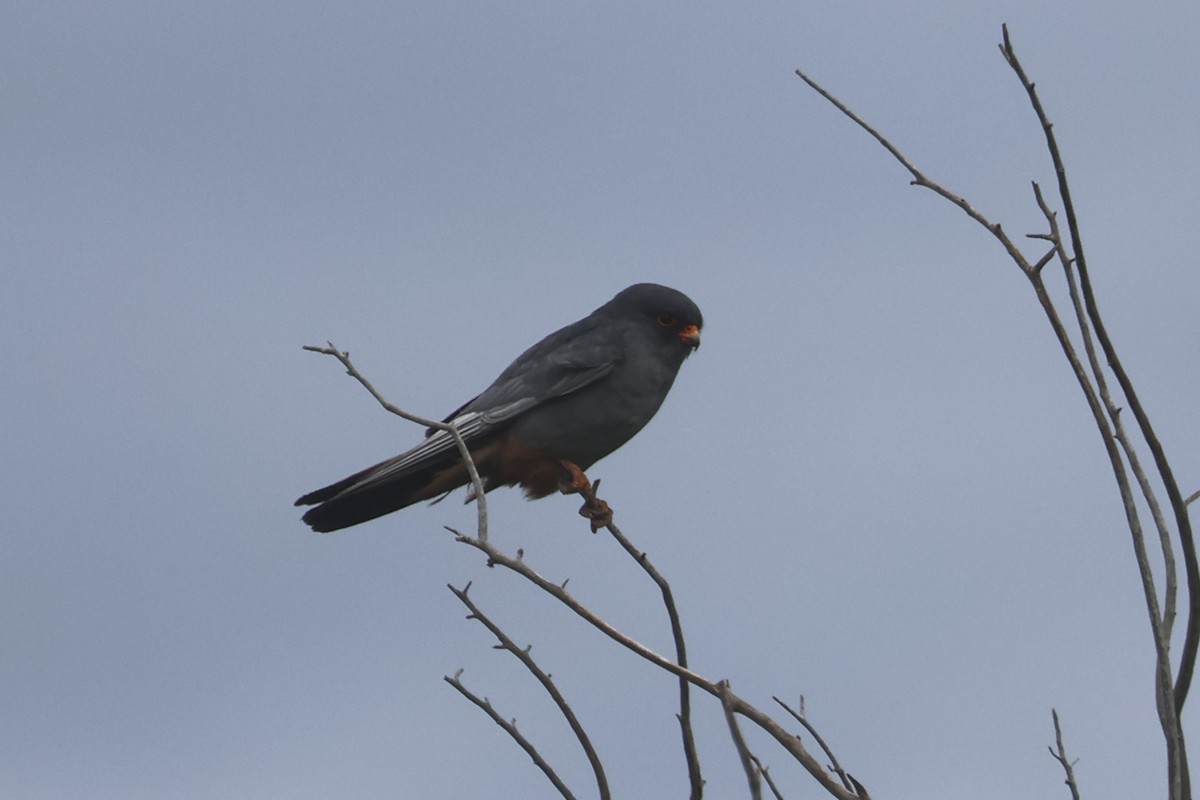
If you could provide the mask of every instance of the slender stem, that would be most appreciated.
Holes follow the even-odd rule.
[[[1001,244],[1012,259],[1027,273],[1035,271],[1035,267],[1029,263],[1023,254],[998,223],[994,223],[971,205],[966,199],[931,180],[908,159],[894,144],[837,98],[801,70],[796,69],[794,73],[819,94],[870,135],[894,157],[912,176],[912,184],[928,189],[959,207],[972,219],[987,229]]]
[[[1162,616],[1153,615],[1152,626],[1156,650],[1156,696],[1161,724],[1167,744],[1170,797],[1190,798],[1190,781],[1183,731],[1179,716],[1189,690],[1200,640],[1200,569],[1186,506],[1162,446],[1108,335],[1092,288],[1079,225],[1071,195],[1065,167],[1052,126],[1037,94],[1035,84],[1030,80],[1015,53],[1007,28],[1003,26],[1001,52],[1025,89],[1042,129],[1055,172],[1087,312],[1098,342],[1133,414],[1152,457],[1173,509],[1187,576],[1189,598],[1185,637],[1179,666],[1172,689],[1169,641]],[[1124,496],[1128,487],[1122,486],[1123,502],[1129,502]],[[1146,586],[1146,593],[1153,593],[1153,586]]]
[[[524,735],[518,730],[514,721],[506,720],[496,711],[487,698],[481,698],[470,691],[460,681],[461,669],[453,676],[444,676],[444,680],[491,717],[496,724],[504,730],[528,754],[535,764],[566,800],[575,800],[574,796],[562,780]]]
[[[1200,640],[1200,566],[1186,506],[1163,448],[1108,334],[1095,297],[1084,252],[1081,233],[1071,195],[1064,163],[1050,122],[1038,97],[1034,83],[1028,78],[1013,49],[1006,25],[1003,26],[1002,53],[1025,88],[1043,130],[1055,172],[1088,315],[1109,366],[1117,380],[1151,453],[1173,509],[1184,558],[1189,594],[1189,607],[1185,641],[1174,689],[1174,700],[1177,710],[1182,710],[1190,685]]]
[[[471,600],[468,594],[470,584],[460,590],[449,584],[450,591],[471,611],[469,618],[479,621],[498,639],[500,647],[515,656],[540,683],[559,709],[581,746],[593,770],[601,800],[610,800],[611,796],[602,763],[582,725],[550,675],[540,668],[530,653],[530,648],[519,648],[512,639]]]
[[[1135,447],[1131,443],[1121,420],[1120,410],[1113,399],[1096,352],[1094,336],[1080,294],[1073,261],[1066,252],[1057,222],[1057,216],[1049,207],[1038,184],[1034,181],[1033,188],[1035,198],[1049,226],[1049,240],[1054,243],[1053,253],[1057,255],[1067,280],[1068,292],[1083,344],[1092,379],[1112,425],[1112,434],[1119,443],[1146,502],[1159,535],[1159,542],[1164,564],[1164,604],[1161,616],[1152,617],[1152,624],[1161,629],[1159,639],[1168,644],[1176,611],[1177,583],[1177,570],[1170,534],[1155,493],[1142,466]],[[1144,583],[1149,576],[1153,586],[1153,575],[1145,550],[1144,537],[1139,528],[1134,537],[1135,554]]]
[[[719,695],[729,730],[744,771],[746,775],[750,794],[752,800],[762,800],[761,776],[755,758],[748,747],[738,725],[730,697],[730,683],[726,680],[718,683]]]
[[[611,509],[595,495],[600,485],[600,479],[591,482],[580,470],[575,483],[571,485],[570,490],[579,493],[585,501],[581,514],[593,518],[592,530],[596,531],[600,523],[654,582],[659,588],[669,620],[676,652],[676,663],[686,668],[688,664],[686,646],[680,618],[670,584],[650,561],[645,552],[637,549],[613,522]],[[680,713],[676,716],[680,726],[690,789],[689,800],[701,800],[704,783],[691,720],[690,686],[687,679],[679,677]]]
[[[784,800],[783,795],[771,777],[768,768],[762,764],[761,760],[756,756],[752,755],[751,757],[755,766],[756,766],[763,779],[767,784],[776,800]]]
[[[474,547],[487,555],[489,566],[501,566],[520,575],[548,594],[617,643],[658,667],[686,680],[694,686],[715,697],[720,697],[718,684],[685,667],[677,664],[617,629],[579,602],[560,585],[548,580],[519,559],[512,558],[497,549],[488,542],[463,535],[451,529],[459,542]],[[839,800],[863,800],[863,792],[856,794],[845,789],[803,745],[799,738],[789,732],[774,719],[730,690],[727,698],[734,711],[750,720],[774,738],[830,794]]]
[[[956,194],[929,180],[898,148],[836,98],[797,69],[797,75],[875,139],[913,176],[913,184],[926,187],[953,203],[993,234],[1013,260],[1025,272],[1083,391],[1113,469],[1133,539],[1156,651],[1155,684],[1159,715],[1168,751],[1170,797],[1177,799],[1190,797],[1186,752],[1179,713],[1185,703],[1200,643],[1200,570],[1187,509],[1161,445],[1106,332],[1091,285],[1080,232],[1061,155],[1052,128],[1035,89],[1018,60],[1005,25],[1000,51],[1025,88],[1045,136],[1064,208],[1086,313],[1077,315],[1088,322],[1138,424],[1173,508],[1186,573],[1189,598],[1185,640],[1178,670],[1173,679],[1169,652],[1171,619],[1160,612],[1152,569],[1146,556],[1144,536],[1121,450],[1131,455],[1131,469],[1137,474],[1138,463],[1120,425],[1119,417],[1103,383],[1099,394],[1077,354],[1042,281],[1041,270],[1057,252],[1068,267],[1073,260],[1067,257],[1060,235],[1037,236],[1054,241],[1054,249],[1032,265],[1001,228]],[[1169,578],[1165,600],[1169,617],[1173,616],[1175,607],[1173,578]],[[1148,482],[1139,476],[1139,486],[1148,499],[1154,496]],[[1162,546],[1169,565],[1173,562],[1169,543]],[[1150,500],[1151,514],[1158,505]],[[1165,526],[1160,523],[1160,542]],[[1047,215],[1054,227],[1053,214]]]
[[[1055,748],[1049,748],[1052,756],[1059,762],[1065,773],[1065,783],[1070,789],[1072,800],[1080,800],[1080,795],[1076,778],[1074,772],[1074,761],[1068,759],[1064,744],[1064,740],[1057,711],[1052,708],[1052,714],[1056,743]]]
[[[446,431],[453,439],[466,467],[474,492],[477,511],[477,537],[483,540],[487,540],[488,519],[486,497],[482,481],[468,447],[453,422],[444,422],[423,417],[404,410],[389,402],[354,365],[350,358],[349,352],[340,350],[331,342],[327,342],[327,347],[304,345],[304,350],[332,356],[341,362],[351,376],[360,383],[385,410],[404,419],[429,428]]]
[[[840,778],[844,786],[849,790],[854,790],[847,773],[842,768],[835,755],[823,738],[807,719],[804,714],[791,708],[778,697],[771,698],[803,726],[815,740],[827,757],[833,770]],[[800,704],[803,711],[803,697]]]
[[[675,646],[677,663],[684,668],[688,666],[686,647],[680,618],[670,585],[649,560],[646,554],[634,547],[616,525],[610,522],[606,527],[609,532],[634,559],[659,587],[669,619]],[[703,789],[703,780],[691,722],[691,711],[689,682],[685,678],[679,677],[680,712],[678,716],[689,779],[691,800],[700,800]]]

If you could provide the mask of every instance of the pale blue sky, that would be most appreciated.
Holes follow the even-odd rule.
[[[330,360],[299,349],[332,338],[399,405],[436,417],[482,389],[520,350],[637,281],[654,280],[686,291],[705,312],[704,346],[686,365],[659,417],[626,448],[593,468],[623,528],[674,582],[695,668],[761,704],[798,694],[846,766],[880,798],[1064,798],[1060,772],[1045,750],[1057,706],[1089,800],[1162,795],[1163,751],[1154,716],[1150,640],[1127,532],[1097,434],[1025,280],[983,231],[926,191],[791,73],[801,66],[890,135],[916,162],[1018,234],[1041,229],[1028,181],[1051,179],[1035,120],[995,47],[1005,21],[1051,113],[1072,175],[1095,280],[1114,335],[1188,492],[1200,487],[1195,246],[1200,9],[1194,3],[1036,2],[785,3],[94,3],[15,0],[0,11],[0,251],[5,277],[0,299],[0,479],[8,512],[0,578],[0,796],[16,798],[553,797],[552,789],[502,732],[440,680],[457,669],[544,749],[584,797],[591,774],[547,700],[444,587],[474,581],[473,598],[552,671],[592,732],[618,797],[682,796],[672,683],[443,532],[472,524],[473,510],[453,502],[413,509],[337,535],[315,536],[299,522],[293,498],[413,444],[420,429],[391,419]],[[657,649],[669,645],[655,591],[606,537],[589,535],[572,498],[527,502],[501,491],[491,498],[492,537]],[[717,704],[701,698],[696,709],[709,798],[744,797],[744,780]],[[763,736],[750,741],[792,798],[817,791]]]

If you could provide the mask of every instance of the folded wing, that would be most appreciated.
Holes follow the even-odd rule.
[[[299,497],[295,505],[317,505],[302,517],[313,529],[322,532],[340,529],[378,517],[420,501],[435,498],[469,482],[468,476],[453,437],[447,430],[431,429],[427,437],[413,449],[360,471],[340,481]],[[545,348],[551,338],[570,331],[570,327],[536,345],[510,366],[489,388],[448,417],[473,454],[495,438],[514,419],[548,401],[571,394],[599,381],[609,374],[617,360],[611,345],[593,344],[585,336]]]

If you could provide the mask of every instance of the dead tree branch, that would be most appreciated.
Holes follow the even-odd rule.
[[[814,739],[830,761],[830,769],[838,775],[846,789],[853,791],[854,787],[849,776],[843,769],[831,749],[812,724],[808,721],[804,712],[804,700],[802,695],[797,711],[791,708],[778,697],[771,698],[793,717]]]
[[[758,769],[763,779],[767,784],[776,800],[784,800],[782,793],[772,779],[768,768],[762,764],[761,760],[756,756],[750,756]]]
[[[1200,641],[1200,566],[1186,506],[1169,462],[1132,382],[1122,363],[1108,334],[1096,300],[1083,248],[1082,237],[1070,191],[1065,166],[1053,129],[1035,88],[1018,59],[1006,26],[1002,26],[1001,52],[1025,89],[1042,128],[1054,168],[1080,282],[1088,317],[1106,359],[1137,422],[1173,509],[1185,565],[1189,594],[1189,610],[1184,644],[1173,690],[1173,699],[1177,716],[1182,710],[1191,682]],[[1169,659],[1165,667],[1170,677]]]
[[[1063,768],[1065,775],[1064,783],[1070,788],[1072,800],[1080,800],[1080,795],[1074,772],[1075,761],[1068,759],[1064,744],[1063,736],[1057,711],[1052,708],[1052,715],[1055,732],[1056,748],[1048,748],[1052,756]]]
[[[1057,221],[1057,215],[1048,205],[1039,186],[1035,181],[1032,185],[1037,203],[1048,223],[1050,233],[1039,237],[1051,240],[1067,281],[1068,293],[1084,347],[1091,379],[1096,387],[1096,395],[1103,404],[1112,428],[1111,435],[1121,447],[1158,531],[1164,566],[1165,583],[1163,609],[1160,615],[1156,603],[1155,582],[1139,520],[1131,522],[1136,560],[1143,585],[1151,590],[1151,616],[1161,630],[1162,639],[1169,640],[1176,612],[1177,570],[1169,529],[1161,512],[1161,506],[1122,423],[1120,411],[1111,394],[1096,351],[1095,341],[1079,289],[1074,261],[1067,254]]]
[[[535,764],[566,800],[575,800],[575,797],[557,774],[544,759],[538,751],[518,729],[514,720],[506,720],[496,711],[487,698],[481,698],[470,691],[462,684],[460,678],[462,670],[458,670],[454,676],[444,676],[444,680],[486,713],[528,754]]]
[[[686,646],[680,618],[671,588],[668,582],[650,561],[646,553],[636,548],[614,523],[608,505],[596,496],[601,480],[587,481],[585,477],[579,492],[585,499],[585,507],[597,512],[608,511],[607,523],[603,526],[644,571],[659,588],[671,628],[676,654],[676,663],[685,669],[688,665]],[[692,726],[689,682],[686,678],[679,677],[680,711],[677,717],[680,727],[690,786],[690,800],[700,800],[704,784]],[[582,514],[596,521],[596,517],[581,510]]]
[[[723,699],[719,686],[714,682],[658,653],[614,627],[566,591],[563,584],[554,582],[539,574],[521,559],[508,556],[489,542],[463,535],[451,529],[458,541],[480,550],[487,556],[489,566],[500,566],[514,572],[557,600],[577,615],[617,643],[654,665],[683,679],[692,685],[730,705],[734,712],[748,719],[771,736],[831,795],[839,800],[864,800],[865,794],[849,791],[806,749],[798,737],[789,732],[773,718],[730,690]]]
[[[719,696],[730,733],[747,779],[751,800],[761,800],[762,796],[760,769],[757,764],[757,760],[751,752],[739,728],[730,697],[730,684],[728,680],[718,681]]]
[[[428,428],[445,431],[452,437],[467,469],[471,482],[477,509],[477,538],[487,541],[487,507],[484,487],[469,450],[453,422],[443,422],[415,415],[396,406],[386,399],[373,385],[353,364],[348,351],[341,351],[331,342],[327,342],[327,346],[302,346],[305,350],[335,357],[346,369],[349,375],[359,382],[384,409],[397,416]]]
[[[610,800],[611,796],[602,763],[583,727],[570,706],[548,673],[541,669],[531,655],[530,647],[519,648],[512,639],[471,600],[468,594],[470,587],[469,583],[462,590],[449,584],[448,589],[471,611],[467,618],[477,620],[493,634],[499,642],[498,648],[513,654],[539,682],[556,705],[579,742],[592,768],[601,800]]]
[[[1033,192],[1049,226],[1049,233],[1032,236],[1051,243],[1051,250],[1032,263],[998,225],[963,198],[927,177],[890,141],[802,71],[795,74],[885,148],[912,175],[912,183],[931,190],[963,210],[968,216],[989,231],[1030,281],[1039,302],[1083,392],[1109,458],[1132,537],[1155,648],[1155,690],[1160,722],[1167,748],[1170,797],[1177,800],[1190,797],[1186,752],[1180,715],[1191,682],[1200,640],[1200,571],[1187,508],[1161,444],[1108,335],[1095,298],[1082,245],[1082,237],[1057,139],[1037,92],[1019,60],[1005,25],[1002,30],[1001,53],[1025,90],[1044,135],[1067,224],[1066,239],[1060,233],[1056,216],[1035,183]],[[1170,635],[1176,610],[1176,568],[1170,532],[1153,489],[1121,422],[1119,405],[1112,397],[1093,343],[1097,343],[1120,388],[1125,404],[1132,410],[1143,441],[1152,456],[1158,477],[1174,512],[1175,532],[1183,557],[1189,596],[1186,630],[1178,671],[1171,668]],[[1087,356],[1087,367],[1081,358],[1042,279],[1042,268],[1057,256],[1066,273],[1073,309]],[[1158,531],[1166,575],[1163,610],[1159,606],[1154,570],[1148,558],[1141,521],[1130,478],[1132,472]]]

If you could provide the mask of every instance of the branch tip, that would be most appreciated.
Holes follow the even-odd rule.
[[[341,351],[329,340],[327,348],[315,348],[307,345],[303,348],[335,357],[345,368],[348,374],[360,383],[385,410],[397,416],[425,427],[447,432],[453,440],[469,476],[472,492],[467,498],[474,497],[477,511],[477,538],[487,540],[487,507],[484,487],[470,451],[452,419],[446,422],[427,418],[407,412],[388,401],[356,367],[351,360],[349,351]]]

